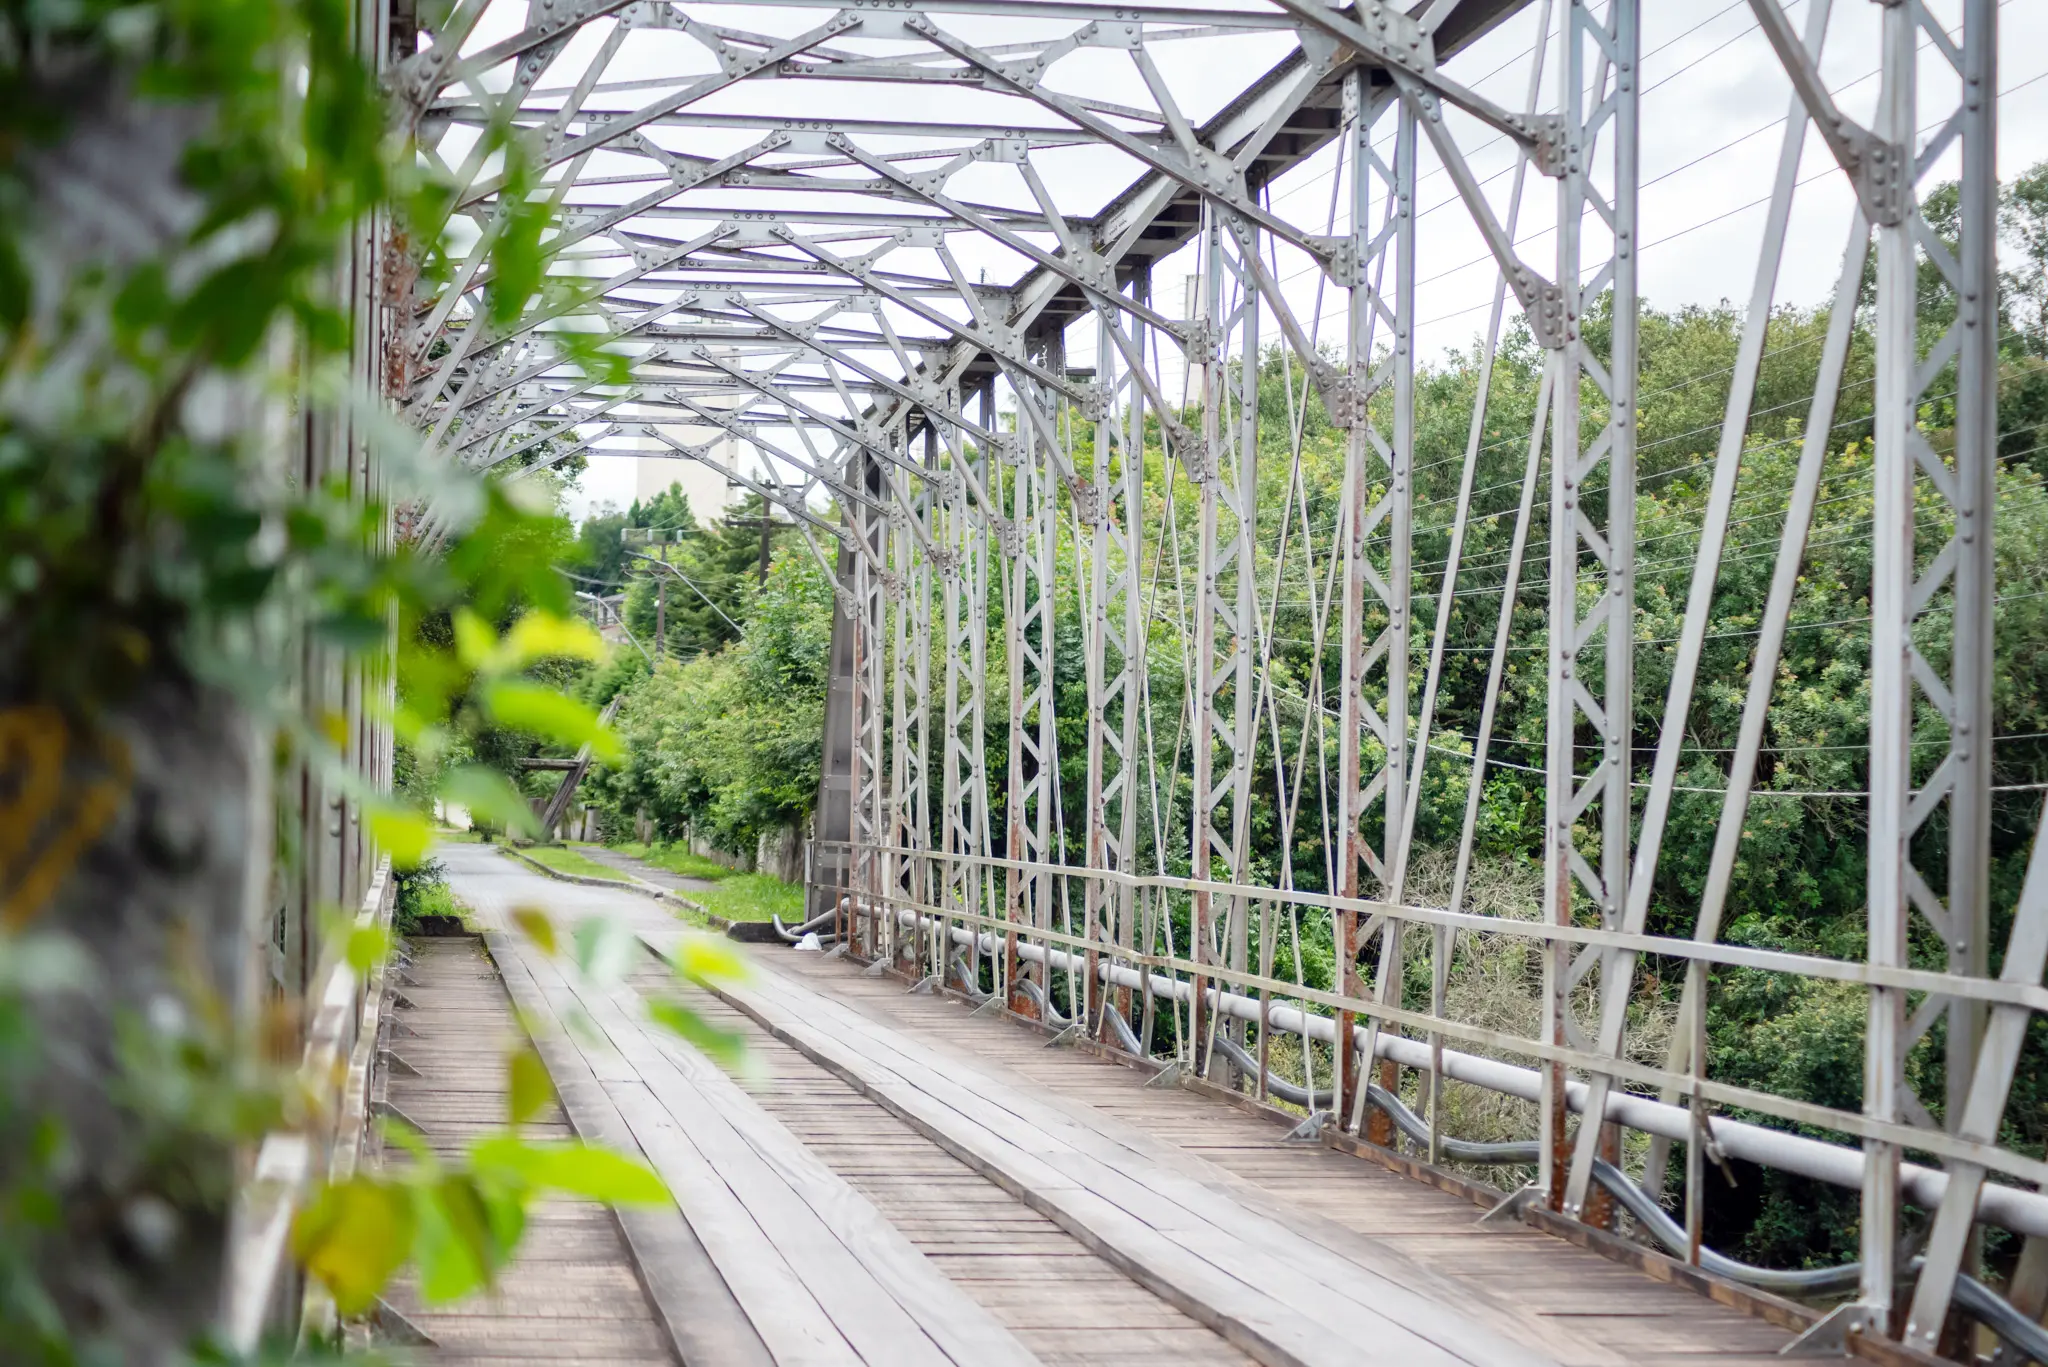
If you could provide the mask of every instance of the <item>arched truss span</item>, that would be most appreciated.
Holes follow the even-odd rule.
[[[1881,91],[1868,126],[1843,113],[1818,70],[1832,6],[1749,5],[1793,91],[1760,257],[1744,269],[1750,302],[1658,733],[1638,734],[1634,637],[1640,0],[1092,2],[1088,0],[463,1],[393,76],[431,157],[453,178],[463,259],[417,305],[387,381],[433,449],[474,468],[609,452],[704,461],[786,510],[841,586],[816,868],[845,891],[865,946],[939,979],[958,972],[1035,1011],[1054,988],[1093,1031],[1169,1029],[1189,1066],[1263,1090],[1242,1061],[1272,1038],[1227,1003],[1287,1001],[1337,1041],[1335,1123],[1396,1142],[1365,1074],[1398,1091],[1401,1064],[1498,1050],[1533,1061],[1543,1192],[1568,1215],[1612,1219],[1593,1174],[1625,1123],[1652,1132],[1651,1180],[1719,1104],[1845,1135],[1849,1171],[1754,1140],[1760,1160],[1861,1185],[1864,1263],[1852,1320],[1880,1326],[1894,1296],[1900,1201],[1923,1205],[1947,1169],[1905,1333],[1931,1345],[1972,1252],[1973,1212],[2042,1238],[2041,1162],[1995,1142],[2048,946],[2048,875],[2027,881],[2006,946],[1989,944],[1991,484],[1996,433],[1996,0],[1958,0],[1941,22],[1914,0],[1833,15],[1880,31]],[[1726,946],[1719,935],[1852,326],[1867,327],[1877,351],[1868,957],[1855,963]],[[1743,457],[1744,439],[1809,125],[1856,204],[1764,621],[1706,887],[1688,933],[1650,935],[1650,903]],[[1448,616],[1477,502],[1513,525],[1501,601],[1547,616],[1542,920],[1479,917],[1464,905],[1510,630],[1502,612],[1477,734],[1447,760],[1436,720]],[[1716,1084],[1693,1048],[1714,964],[1841,980],[1868,997],[1867,1088],[1858,1112]],[[1481,241],[1497,277],[1462,477],[1427,513],[1448,558],[1418,565],[1415,372],[1422,181]],[[1455,1017],[1443,987],[1459,947],[1493,935],[1528,940],[1543,961],[1542,1025],[1526,1034]],[[1449,898],[1419,906],[1409,887],[1425,759],[1464,765],[1468,800]],[[1505,464],[1481,438],[1497,342],[1517,318],[1541,354],[1535,425]],[[1659,1065],[1632,1056],[1627,1031],[1647,954],[1685,976],[1678,1041]],[[486,249],[540,207],[544,289],[495,322]],[[1315,524],[1301,488],[1301,413],[1313,393],[1338,433],[1341,505]],[[1327,893],[1252,861],[1254,822],[1292,836],[1323,822]],[[1288,383],[1289,470],[1276,482],[1253,358],[1277,345]],[[1272,669],[1282,588],[1309,603],[1310,669]],[[1917,201],[1935,173],[1961,178],[1958,251],[1928,232]],[[1945,1096],[1917,1097],[1904,1058],[1938,1020],[1948,1043]],[[1273,956],[1285,937],[1332,945],[1337,981],[1287,981]],[[1962,300],[1955,325],[1930,340],[1915,313],[1923,260]],[[1955,390],[1955,449],[1936,454],[1914,419],[1937,379]],[[1513,29],[1527,44],[1505,67],[1471,72],[1465,54]],[[1950,723],[1934,763],[1913,760],[1915,708]],[[1060,725],[1061,660],[1085,672],[1085,715]],[[1418,936],[1435,985],[1425,1002],[1402,989]],[[1314,162],[1328,191],[1276,197],[1275,187]],[[1859,325],[1856,295],[1874,254],[1877,305]],[[629,363],[626,378],[578,361],[599,346]],[[1947,961],[1911,959],[1908,942],[1930,928]],[[1937,887],[1920,835],[1945,830]]]

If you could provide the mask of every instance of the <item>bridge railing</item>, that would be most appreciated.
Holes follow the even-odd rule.
[[[1575,985],[1599,955],[1633,953],[1663,974],[1731,970],[1837,983],[1847,995],[1896,988],[1930,1004],[1962,998],[2024,1022],[2048,1011],[2048,991],[2037,979],[1975,977],[1776,950],[1244,885],[875,845],[860,849],[819,841],[809,866],[841,873],[812,894],[837,906],[833,930],[857,954],[977,998],[998,997],[1012,1010],[1308,1112],[1311,1130],[1330,1123],[1392,1148],[1407,1140],[1428,1160],[1538,1170],[1552,1205],[1573,1148],[1566,1120],[1597,1102],[1610,1131],[1595,1173],[1608,1200],[1573,1215],[1610,1226],[1618,1204],[1671,1253],[1710,1270],[1793,1295],[1854,1290],[1857,1266],[1787,1273],[1742,1265],[1701,1247],[1701,1165],[1737,1158],[1853,1191],[1865,1182],[1865,1140],[1889,1141],[1917,1159],[1897,1164],[1896,1196],[1932,1216],[1960,1172],[1975,1174],[1975,1220],[2036,1239],[2048,1238],[2048,1164],[2032,1154],[1936,1126],[1886,1124],[1851,1110],[1712,1078],[1704,1050],[1602,1053],[1547,1009],[1519,1021],[1492,1011],[1455,1009],[1444,988],[1455,955],[1519,949],[1532,979],[1543,955],[1558,956],[1558,980]],[[1337,991],[1330,955],[1339,916],[1359,916],[1365,945],[1382,930],[1404,966],[1428,971],[1380,974],[1384,992]],[[1453,1086],[1490,1092],[1522,1134],[1476,1140],[1444,1129],[1444,1098]],[[1974,1282],[1958,1290],[1959,1303],[2015,1342],[2048,1346],[2040,1326]],[[1683,1224],[1661,1210],[1664,1154],[1681,1146],[1688,1173]],[[1191,925],[1219,927],[1205,948],[1189,942]]]
[[[397,890],[388,858],[379,860],[360,906],[344,932],[332,935],[322,949],[311,995],[306,1043],[295,1075],[300,1108],[292,1123],[263,1138],[231,1217],[228,1264],[221,1319],[221,1338],[234,1352],[250,1353],[266,1335],[296,1336],[332,1329],[333,1306],[317,1286],[304,1282],[291,1256],[290,1231],[304,1199],[317,1182],[347,1179],[361,1158],[371,1107],[371,1087],[390,957],[380,953],[368,973],[360,973],[349,961],[350,940],[360,933],[389,934]]]

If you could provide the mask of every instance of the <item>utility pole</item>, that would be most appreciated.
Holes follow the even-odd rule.
[[[780,524],[771,516],[764,502],[764,513],[757,519],[728,519],[725,524],[730,527],[757,527],[760,533],[758,568],[759,583],[765,584],[769,572],[773,530]]]
[[[666,657],[666,593],[667,577],[657,575],[657,616],[656,649],[657,658]],[[667,564],[665,554],[660,557],[663,564]]]

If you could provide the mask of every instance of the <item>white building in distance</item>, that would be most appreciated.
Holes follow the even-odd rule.
[[[668,457],[652,456],[635,458],[634,498],[643,504],[679,483],[699,526],[703,526],[721,516],[729,507],[741,501],[747,492],[741,485],[730,483],[724,473],[701,461],[676,455]],[[740,469],[741,453],[738,440],[711,427],[677,426],[670,428],[676,439],[696,445],[716,439],[712,457],[727,468]],[[654,436],[641,436],[631,442],[635,449],[670,450]]]

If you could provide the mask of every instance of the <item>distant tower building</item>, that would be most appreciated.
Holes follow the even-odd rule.
[[[710,522],[744,497],[746,491],[739,485],[729,484],[725,475],[704,462],[679,456],[672,458],[638,457],[633,497],[643,503],[668,489],[673,484],[680,484],[699,526]],[[710,427],[674,425],[667,428],[676,439],[696,445],[717,438],[712,458],[728,468],[743,469],[739,441]],[[669,450],[659,439],[649,436],[633,440],[636,449]]]

